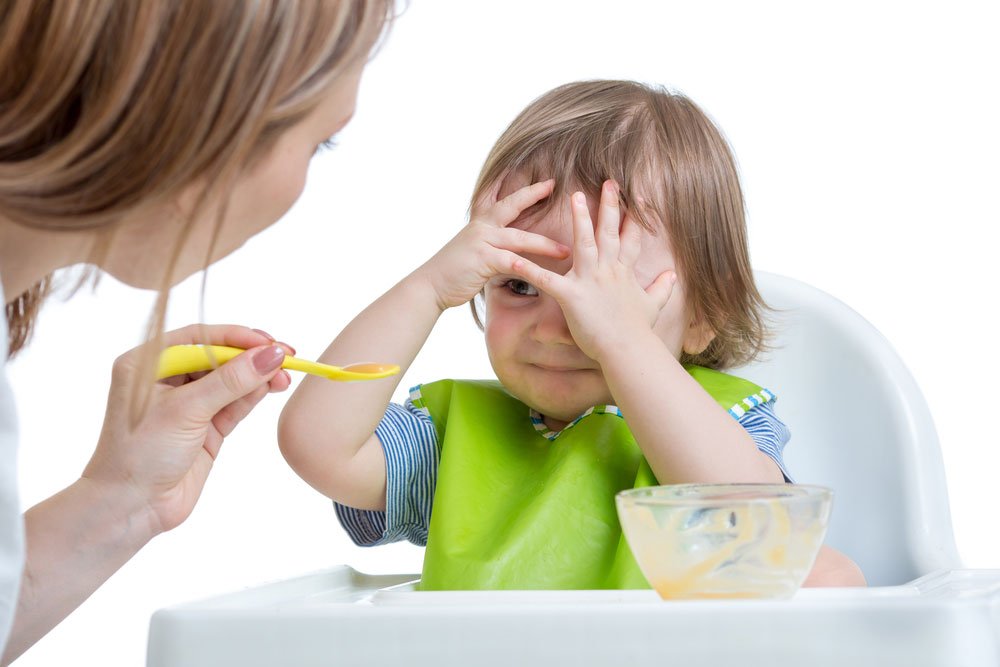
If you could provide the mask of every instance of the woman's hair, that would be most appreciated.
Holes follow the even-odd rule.
[[[586,81],[562,85],[530,103],[501,135],[487,158],[475,185],[473,203],[515,173],[528,177],[531,183],[553,177],[556,182],[552,195],[525,213],[543,216],[566,195],[578,189],[597,199],[604,181],[612,178],[619,184],[621,203],[641,226],[654,233],[663,230],[669,239],[679,272],[684,277],[692,315],[704,321],[716,336],[703,352],[693,355],[683,354],[681,361],[718,369],[744,364],[766,349],[768,336],[763,313],[767,309],[755,285],[747,247],[744,205],[735,160],[721,132],[691,100],[680,94],[630,81]]]
[[[117,224],[147,206],[173,201],[190,184],[204,184],[199,200],[173,252],[150,323],[149,339],[160,336],[174,265],[198,213],[212,195],[226,199],[239,175],[270,149],[281,133],[313,111],[345,69],[369,55],[397,11],[392,0],[10,0],[0,3],[0,214],[14,223],[37,229],[99,232],[90,262],[101,262]],[[11,354],[25,344],[40,304],[50,289],[51,275],[6,304]]]

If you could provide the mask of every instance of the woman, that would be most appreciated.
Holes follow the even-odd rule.
[[[0,366],[0,641],[4,665],[18,656],[75,608],[154,536],[178,526],[192,511],[223,440],[268,392],[287,389],[290,378],[278,368],[287,348],[260,331],[237,326],[196,326],[161,334],[169,287],[222,257],[277,220],[302,192],[308,162],[318,146],[349,122],[366,59],[391,20],[393,0],[293,0],[250,3],[243,0],[74,0],[7,0],[0,4],[0,287],[8,315],[0,330],[0,361],[27,342],[36,312],[49,291],[53,270],[85,262],[133,286],[160,290],[147,343],[115,361],[105,423],[94,454],[78,482],[19,516],[15,466],[17,437],[11,389]],[[249,350],[216,372],[154,385],[149,379],[161,346],[193,342],[228,344]]]

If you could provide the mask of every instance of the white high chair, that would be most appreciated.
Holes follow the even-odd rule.
[[[418,575],[365,576],[346,566],[158,611],[151,620],[147,666],[156,667],[363,665],[367,667],[427,666],[442,667],[533,665],[548,667],[658,664],[823,667],[941,666],[994,667],[1000,664],[1000,570],[960,570],[952,532],[940,452],[929,411],[912,377],[887,341],[857,313],[825,293],[788,278],[758,272],[758,282],[766,302],[778,309],[776,350],[766,359],[736,371],[777,394],[777,413],[793,431],[785,460],[796,482],[830,485],[836,493],[827,542],[860,563],[871,588],[800,590],[792,600],[661,601],[653,591],[550,591],[416,592],[413,585]]]
[[[776,413],[790,428],[792,437],[785,451],[786,466],[796,482],[819,484],[835,489],[834,506],[826,542],[846,553],[859,564],[871,586],[898,585],[934,571],[961,567],[953,536],[942,458],[930,412],[915,381],[888,341],[859,314],[825,292],[790,278],[757,271],[756,280],[765,301],[775,309],[775,349],[766,358],[733,372],[771,390],[777,395]]]

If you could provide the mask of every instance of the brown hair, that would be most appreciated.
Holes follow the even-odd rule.
[[[695,355],[683,354],[681,361],[720,369],[744,364],[766,349],[768,336],[763,313],[767,309],[755,285],[747,246],[744,204],[735,161],[724,137],[713,123],[687,96],[631,81],[586,81],[562,85],[531,102],[500,136],[486,160],[472,194],[474,203],[514,172],[529,176],[530,182],[555,178],[554,194],[526,213],[543,215],[577,188],[597,199],[604,180],[613,178],[620,186],[621,203],[642,226],[655,233],[661,228],[668,234],[679,271],[686,282],[692,314],[703,320],[716,335],[706,349]]]
[[[213,194],[228,194],[240,173],[266,152],[282,132],[312,112],[343,70],[367,55],[394,18],[394,0],[140,0],[10,0],[0,5],[0,214],[17,224],[48,230],[101,230],[90,261],[100,261],[117,223],[150,203],[169,202],[191,183],[205,183],[196,212]],[[37,310],[50,288],[50,276],[6,304],[12,354],[27,342]],[[196,215],[188,221],[174,250],[150,324],[149,339],[160,336],[174,266]]]

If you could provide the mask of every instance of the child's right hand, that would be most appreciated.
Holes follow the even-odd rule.
[[[400,365],[401,374],[393,380],[348,384],[305,378],[284,407],[279,425],[279,443],[286,460],[305,481],[332,500],[352,508],[385,511],[386,496],[386,459],[379,437],[374,434],[401,377],[413,362],[444,309],[470,302],[488,281],[500,275],[522,278],[525,271],[542,269],[517,253],[564,258],[570,253],[570,248],[544,236],[509,227],[527,208],[551,195],[555,182],[549,181],[526,186],[497,202],[498,186],[474,204],[469,223],[433,257],[367,307],[346,326],[318,360],[335,365],[349,359],[381,359]]]
[[[522,212],[551,194],[554,184],[553,179],[522,187],[500,201],[496,200],[499,183],[481,200],[474,205],[468,225],[416,272],[429,282],[436,295],[437,303],[441,310],[467,303],[474,298],[491,278],[505,274],[525,278],[529,263],[518,255],[526,253],[563,259],[569,255],[571,248],[541,235],[508,227]]]

